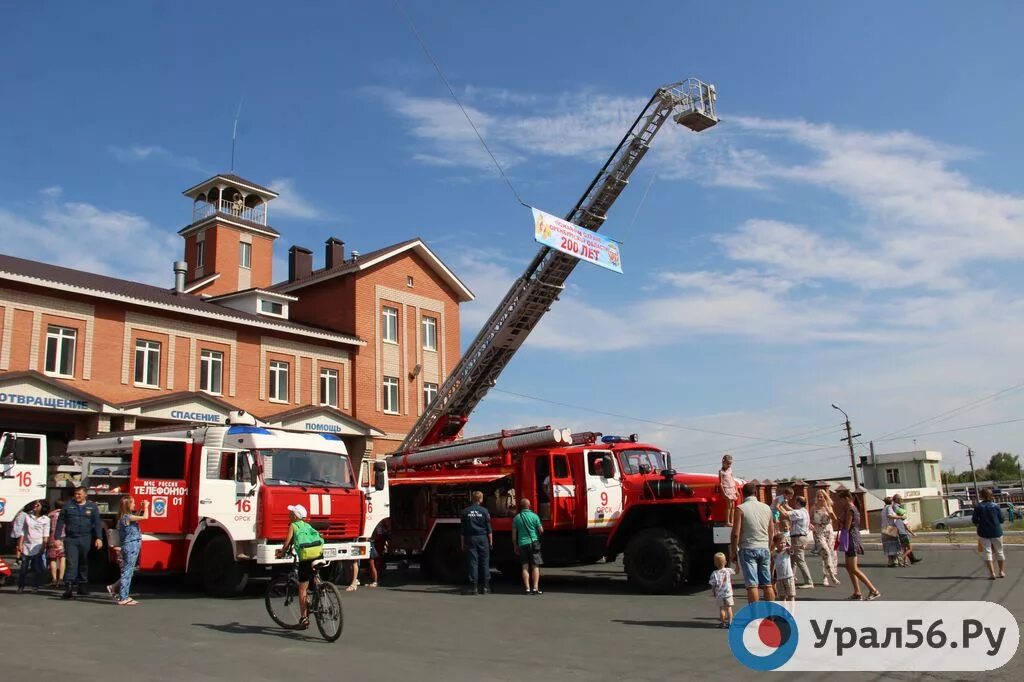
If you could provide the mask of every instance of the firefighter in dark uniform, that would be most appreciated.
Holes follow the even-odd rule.
[[[489,512],[482,504],[484,497],[482,492],[476,491],[472,493],[473,503],[461,513],[461,547],[467,558],[469,585],[466,594],[490,594],[490,564],[489,560],[490,550],[493,546],[493,534]]]
[[[86,493],[84,487],[77,487],[74,491],[74,499],[63,506],[56,525],[55,538],[64,534],[64,543],[67,562],[66,589],[62,596],[63,600],[73,598],[73,585],[77,585],[79,595],[87,595],[88,569],[88,559],[91,545],[98,550],[102,547],[102,528],[99,510],[96,504],[86,499]]]

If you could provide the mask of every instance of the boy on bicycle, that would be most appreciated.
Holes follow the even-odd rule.
[[[301,617],[296,629],[308,629],[309,625],[308,610],[308,587],[313,575],[313,560],[298,561],[298,593]],[[306,524],[307,511],[303,505],[293,505],[288,507],[290,518],[289,530],[283,548],[277,551],[277,557],[281,558],[293,549],[294,540],[301,524]]]

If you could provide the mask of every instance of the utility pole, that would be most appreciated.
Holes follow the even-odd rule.
[[[967,448],[968,457],[972,475],[975,495],[975,503],[979,502],[980,498],[976,474],[973,463],[973,451],[971,447],[959,441],[955,440],[953,442],[961,445]]]
[[[1021,487],[1021,492],[1024,496],[1024,475],[1022,475],[1022,471],[1020,463],[1018,464],[1018,476]]]
[[[841,412],[845,418],[845,429],[847,434],[847,438],[842,438],[841,441],[846,441],[848,445],[850,457],[853,482],[855,492],[860,490],[856,461],[853,443],[853,438],[860,436],[862,434],[852,434],[851,422],[847,413],[836,405],[832,403],[831,407]]]

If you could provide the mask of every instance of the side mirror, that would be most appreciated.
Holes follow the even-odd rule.
[[[254,495],[259,481],[259,472],[255,455],[251,452],[248,451],[244,453],[249,467],[249,483],[252,486],[246,495],[250,497]]]
[[[387,466],[386,462],[380,461],[376,461],[374,464],[374,487],[376,491],[383,491],[386,486],[386,478]]]
[[[602,473],[603,477],[609,479],[614,478],[615,472],[615,466],[611,455],[606,455],[601,459]]]
[[[13,463],[15,453],[17,437],[13,434],[7,434],[7,436],[4,440],[2,448],[0,448],[0,462],[7,463]]]

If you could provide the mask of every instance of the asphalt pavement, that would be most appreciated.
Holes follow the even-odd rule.
[[[452,682],[467,680],[588,680],[738,679],[752,674],[730,654],[725,631],[717,629],[717,608],[705,590],[666,597],[631,594],[618,564],[548,571],[542,582],[543,596],[523,596],[517,584],[495,580],[495,595],[463,597],[450,587],[419,580],[416,572],[389,571],[382,587],[344,594],[344,634],[332,645],[320,639],[315,627],[303,632],[281,630],[267,616],[261,592],[265,583],[253,582],[244,598],[217,600],[179,588],[177,579],[140,577],[137,582],[138,607],[117,607],[100,587],[88,598],[63,603],[54,592],[16,595],[10,585],[1,591],[3,680],[108,679],[155,680],[433,680]],[[1010,552],[1007,580],[987,581],[976,552],[920,549],[925,562],[906,569],[887,569],[879,552],[869,552],[863,567],[889,600],[985,600],[1004,604],[1020,621],[1024,611],[1024,552]],[[997,671],[977,674],[976,680],[1024,679],[1024,655],[1020,650],[1009,665]],[[800,599],[821,600],[847,597],[847,585],[834,589],[800,590]],[[858,680],[918,679],[918,673],[855,673]],[[855,678],[853,673],[788,674],[797,679]],[[971,679],[968,673],[929,673],[931,679]],[[737,610],[746,603],[737,583]]]

